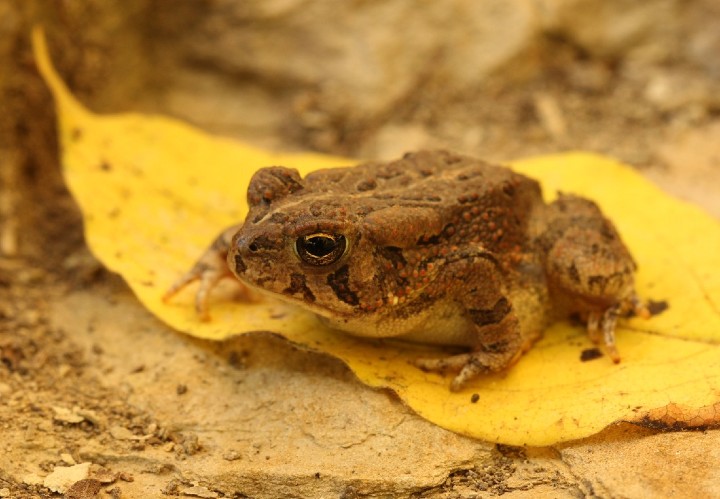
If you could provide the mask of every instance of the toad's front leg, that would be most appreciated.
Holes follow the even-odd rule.
[[[233,237],[241,226],[237,225],[228,228],[221,233],[195,263],[192,268],[173,283],[163,296],[163,301],[167,303],[172,297],[195,280],[200,282],[195,298],[195,306],[197,313],[201,320],[210,321],[208,302],[211,290],[224,278],[233,276],[227,262],[227,256]]]
[[[414,363],[423,370],[438,372],[458,372],[450,387],[451,391],[460,391],[472,380],[484,374],[500,371],[514,364],[533,341],[523,338],[520,323],[506,294],[504,278],[495,259],[489,254],[480,252],[464,257],[447,265],[447,273],[441,279],[453,284],[447,287],[454,290],[452,299],[460,303],[465,312],[468,326],[474,330],[475,343],[471,352],[440,359],[419,359]]]
[[[423,370],[437,372],[458,372],[450,386],[450,390],[454,392],[460,391],[472,380],[482,375],[501,371],[513,365],[529,346],[528,342],[523,341],[517,318],[510,311],[496,324],[477,325],[478,329],[478,343],[471,352],[438,359],[430,359],[422,358],[415,361],[416,366]]]

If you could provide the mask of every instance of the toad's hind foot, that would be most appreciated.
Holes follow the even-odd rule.
[[[647,319],[651,318],[652,314],[650,310],[645,302],[641,300],[637,294],[633,294],[625,303],[625,307],[637,316],[642,318]]]
[[[593,312],[589,313],[587,321],[587,332],[590,339],[593,343],[598,344],[603,343],[606,351],[611,360],[615,363],[619,363],[621,358],[616,346],[615,331],[619,310],[619,306],[615,305],[603,312]]]
[[[593,343],[598,344],[603,343],[607,353],[611,360],[617,364],[622,360],[616,345],[615,332],[618,318],[632,312],[637,316],[648,319],[651,315],[647,307],[639,298],[635,293],[630,297],[612,306],[601,312],[597,311],[589,312],[587,320],[587,332],[589,337]]]

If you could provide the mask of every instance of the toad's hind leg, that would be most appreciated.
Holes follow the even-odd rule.
[[[547,279],[556,305],[567,313],[577,313],[586,318],[589,338],[596,343],[603,343],[610,358],[616,363],[620,361],[620,355],[616,346],[615,333],[617,318],[631,312],[643,317],[649,317],[649,312],[637,295],[634,288],[634,273],[636,266],[630,254],[612,223],[604,217],[595,203],[575,196],[563,195],[548,207],[550,222],[547,231],[538,239],[545,254],[545,264]]]

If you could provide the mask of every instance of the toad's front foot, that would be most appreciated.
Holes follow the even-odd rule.
[[[200,258],[189,271],[182,275],[166,292],[161,299],[166,303],[177,293],[193,282],[199,281],[199,287],[195,296],[195,306],[197,314],[202,321],[210,321],[208,301],[211,290],[225,277],[234,277],[226,262],[227,251],[222,244],[222,234],[216,241]]]
[[[232,273],[226,267],[209,266],[201,260],[194,265],[192,269],[180,277],[166,292],[162,297],[163,303],[168,303],[172,297],[188,285],[195,281],[199,281],[200,284],[195,296],[195,309],[200,319],[205,322],[210,320],[208,301],[210,292],[217,284],[220,280],[226,277],[231,277]]]
[[[475,351],[439,359],[421,358],[415,360],[414,365],[424,371],[443,373],[448,372],[458,372],[450,386],[450,390],[454,392],[460,391],[471,381],[482,375],[500,371],[514,364],[521,355],[521,350],[509,358],[506,354],[499,354],[483,351]]]
[[[170,287],[162,297],[163,302],[167,303],[176,294],[192,282],[199,281],[199,287],[195,297],[195,306],[197,314],[202,321],[209,321],[210,317],[208,303],[210,292],[222,279],[233,275],[227,263],[227,257],[233,235],[237,232],[239,226],[231,226],[218,235],[211,245],[201,256],[189,271],[184,274],[174,283]]]

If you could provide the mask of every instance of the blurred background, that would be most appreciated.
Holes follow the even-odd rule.
[[[38,21],[46,27],[54,60],[75,93],[97,112],[141,111],[172,115],[211,131],[279,149],[311,149],[366,158],[392,158],[412,149],[443,147],[498,161],[544,152],[581,148],[607,154],[650,171],[650,176],[681,195],[707,197],[696,176],[711,177],[716,189],[720,176],[701,159],[683,157],[686,148],[697,155],[697,142],[717,142],[720,103],[720,3],[714,0],[465,0],[359,0],[338,2],[333,0],[132,0],[14,1],[0,0],[1,142],[3,149],[23,149],[51,126],[49,96],[37,76],[28,45],[28,28]],[[686,181],[664,178],[683,168]],[[718,203],[709,208],[720,217]]]
[[[27,44],[29,24],[41,21],[47,28],[56,63],[75,92],[97,112],[142,111],[175,115],[211,131],[265,143],[275,147],[330,151],[364,157],[390,157],[418,147],[449,147],[485,157],[504,159],[544,151],[582,148],[611,154],[641,167],[657,163],[657,144],[686,129],[711,124],[720,107],[720,4],[712,0],[448,0],[441,3],[430,0],[364,0],[341,2],[330,0],[142,0],[6,1],[0,2],[0,63],[3,69],[3,137],[11,137],[28,122],[27,110],[47,96],[38,83]]]

